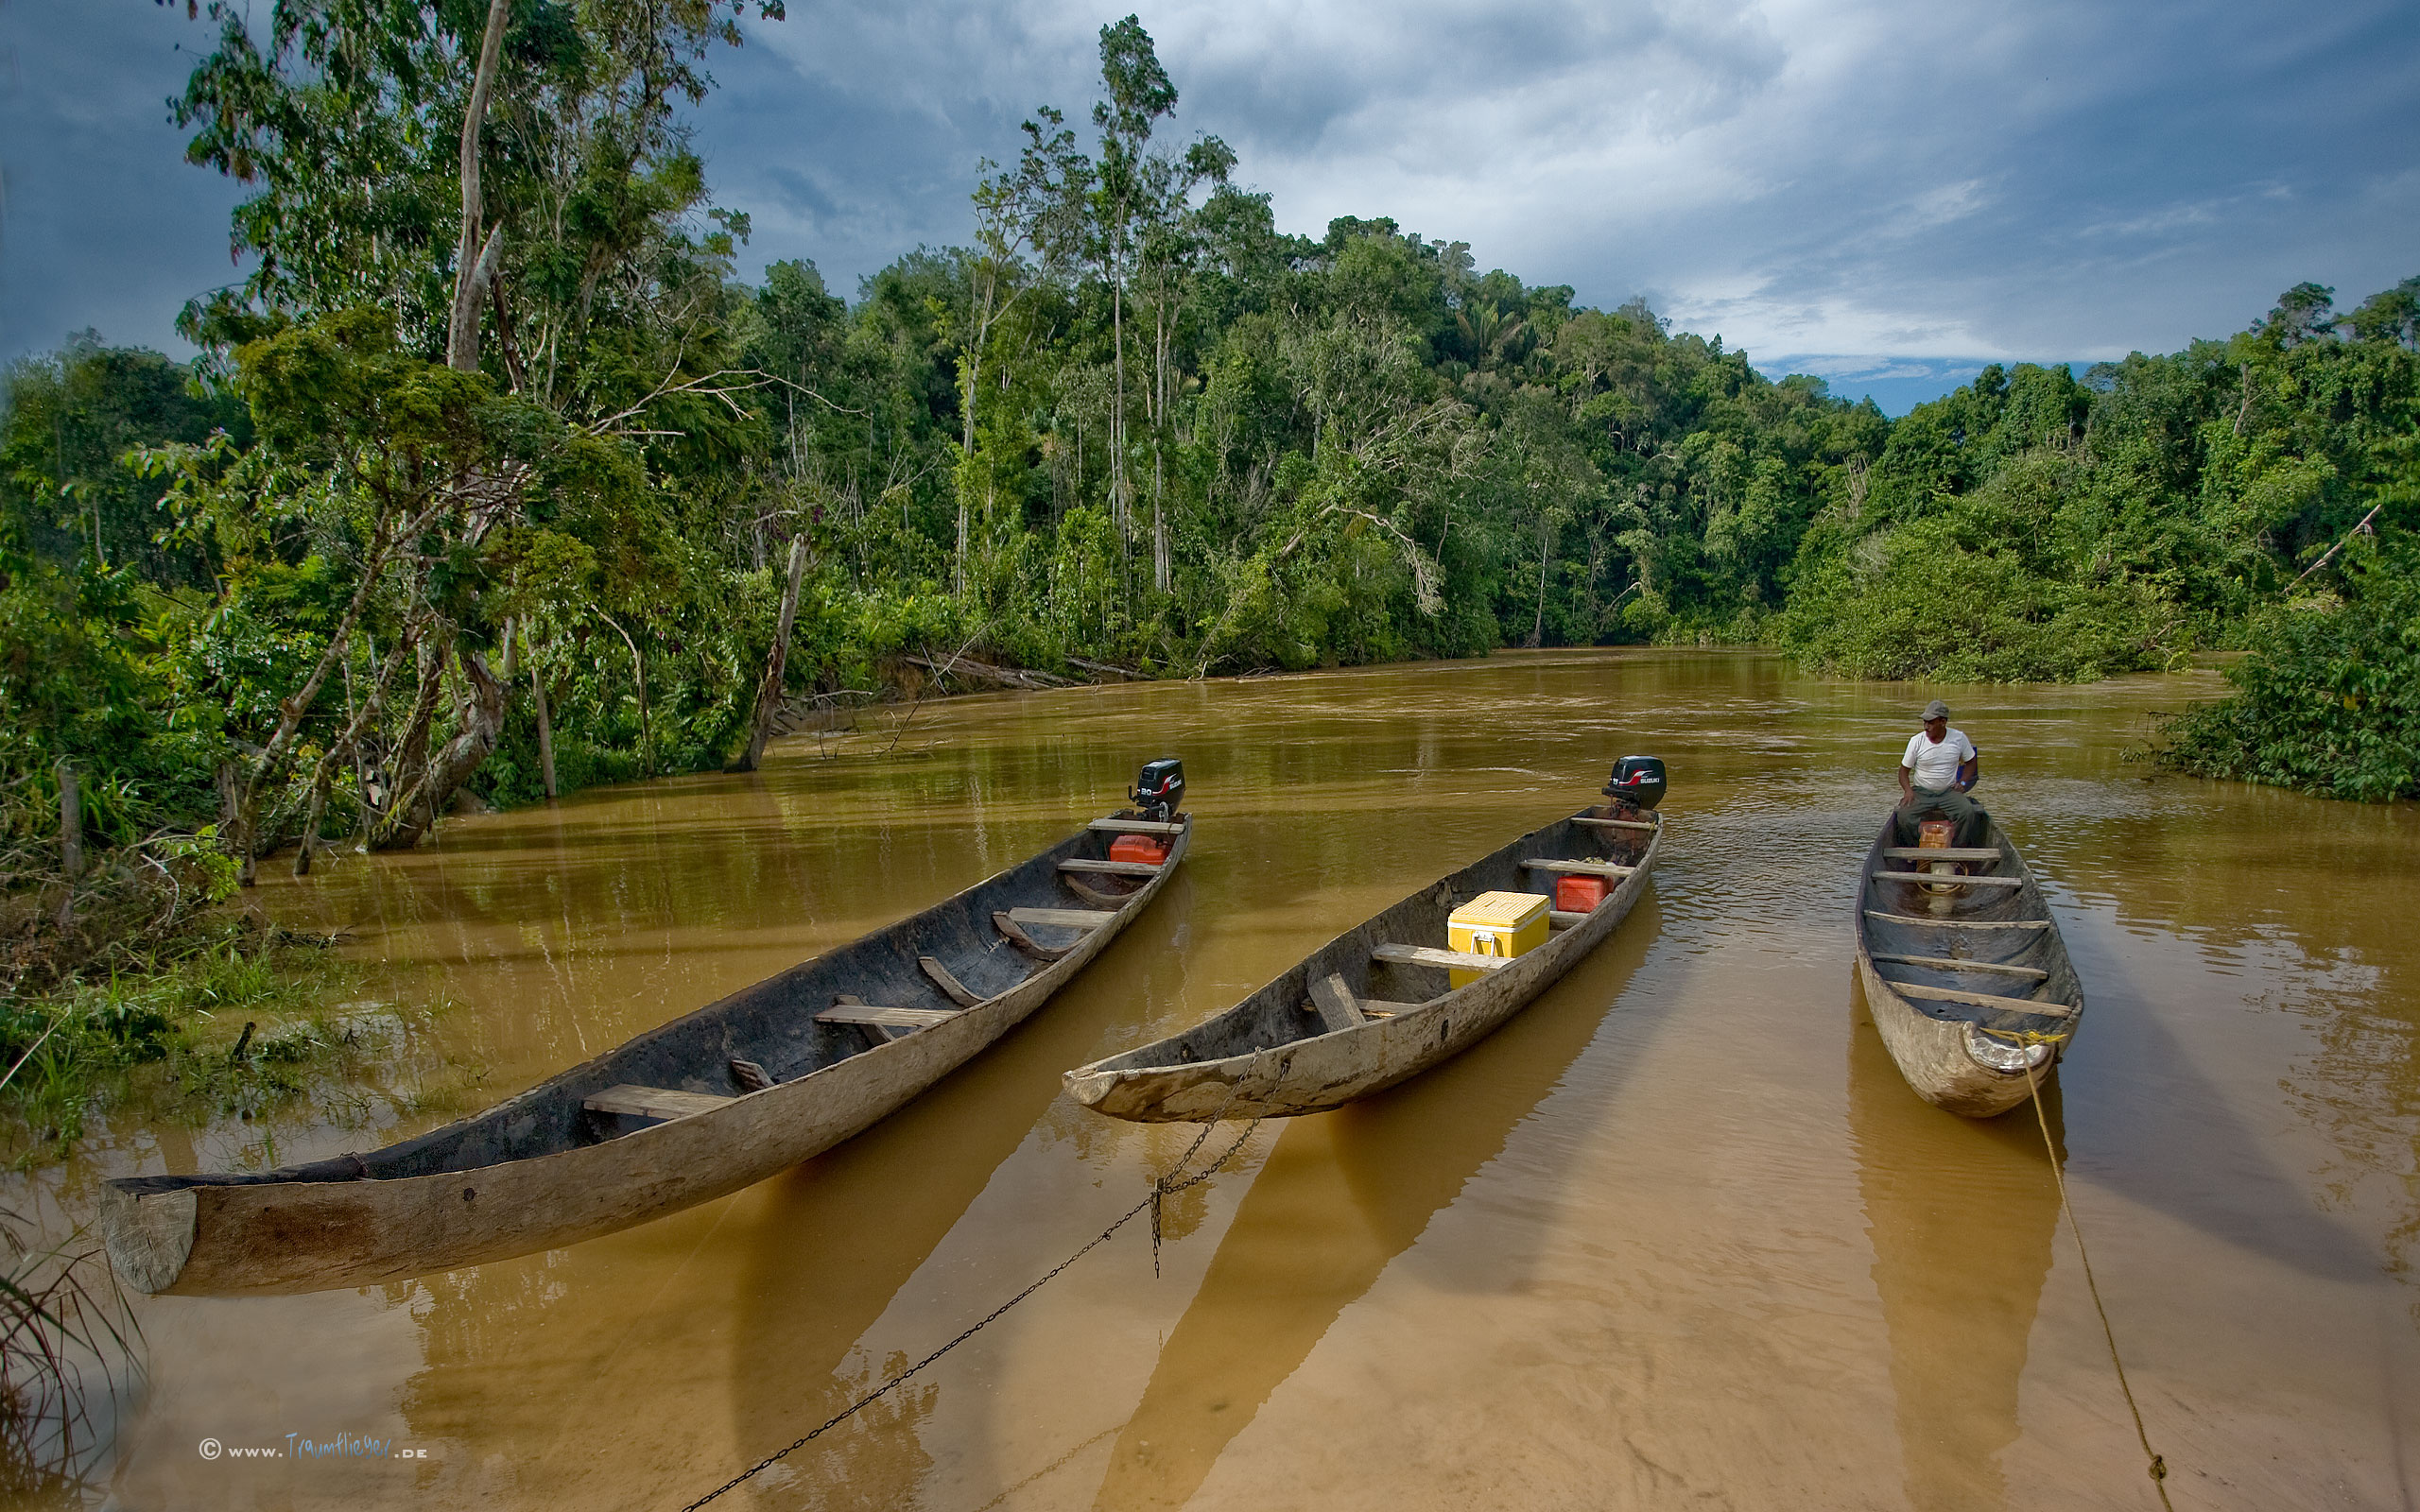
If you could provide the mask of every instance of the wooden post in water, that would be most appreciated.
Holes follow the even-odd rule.
[[[786,587],[781,602],[776,631],[757,695],[752,731],[746,751],[733,769],[751,772],[757,768],[780,707],[785,679],[786,651],[793,627],[806,558],[807,541],[803,533],[792,541]]]
[[[74,916],[74,886],[83,868],[79,788],[77,771],[72,763],[62,757],[57,765],[60,802],[61,865],[67,885],[60,903],[58,921],[62,930],[72,927]]]

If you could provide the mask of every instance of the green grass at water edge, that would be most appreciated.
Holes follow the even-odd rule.
[[[50,994],[0,1001],[0,1047],[15,1071],[0,1092],[0,1153],[23,1170],[64,1158],[85,1138],[93,1117],[121,1108],[143,1118],[199,1124],[227,1119],[248,1122],[309,1102],[333,1122],[353,1123],[367,1117],[371,1099],[352,1087],[359,1073],[411,1034],[427,1014],[352,1005],[365,969],[329,954],[325,942],[271,931],[233,931],[219,943],[149,973],[70,984]]]

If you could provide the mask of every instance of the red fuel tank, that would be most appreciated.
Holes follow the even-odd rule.
[[[1121,862],[1135,862],[1155,865],[1165,864],[1169,849],[1169,841],[1163,838],[1135,834],[1121,834],[1115,838],[1110,846],[1109,859]]]
[[[1556,880],[1554,907],[1559,911],[1584,913],[1592,911],[1603,902],[1611,889],[1607,878],[1563,873]]]

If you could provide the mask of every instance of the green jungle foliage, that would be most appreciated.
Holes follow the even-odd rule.
[[[2250,638],[2256,653],[2229,670],[2238,693],[2225,700],[2190,711],[2169,724],[2163,760],[2181,769],[2205,775],[2285,785],[2348,799],[2379,800],[2420,798],[2420,540],[2400,532],[2372,546],[2363,542],[2342,575],[2342,593],[2271,609],[2256,617]]]
[[[410,847],[458,802],[538,798],[549,743],[559,788],[722,765],[748,748],[793,557],[803,576],[777,697],[879,692],[922,679],[915,658],[1177,677],[1481,652],[1502,645],[1777,641],[1814,666],[1880,678],[2076,679],[2173,663],[2194,646],[2254,645],[2286,686],[2328,678],[2375,625],[2275,606],[2298,593],[2403,606],[2410,558],[2360,551],[2296,577],[2351,529],[2413,526],[2420,279],[2337,318],[2329,290],[2301,284],[2243,335],[2091,369],[1998,369],[1896,422],[1803,376],[1772,383],[1720,341],[1672,331],[1642,302],[1590,309],[1382,218],[1340,217],[1317,239],[1285,233],[1218,138],[1171,136],[1177,91],[1133,17],[1101,28],[1101,94],[1083,131],[1044,108],[975,186],[972,243],[908,252],[842,298],[804,261],[774,263],[757,287],[735,277],[748,216],[715,203],[679,113],[706,94],[708,54],[740,40],[729,0],[219,0],[206,9],[215,35],[177,108],[194,161],[247,186],[231,232],[251,276],[183,311],[191,365],[83,337],[8,370],[0,417],[0,838],[8,846],[0,991],[70,980],[249,879],[260,856],[314,840]],[[86,858],[69,877],[58,846],[60,763],[77,772]],[[2267,751],[2285,705],[2246,681],[2245,750]],[[2231,767],[2311,783],[2313,770],[2267,754]]]
[[[1854,677],[2067,680],[2177,664],[2196,646],[2238,646],[2308,564],[2377,508],[2377,523],[2413,522],[2420,492],[2420,354],[2413,351],[2418,278],[2370,301],[2338,331],[2328,289],[2300,284],[2262,321],[2232,339],[2093,368],[2080,383],[2065,369],[1986,368],[1973,384],[1896,421],[1875,461],[1800,541],[1778,638],[1806,660]]]

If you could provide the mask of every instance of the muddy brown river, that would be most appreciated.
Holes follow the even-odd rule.
[[[922,1374],[717,1503],[744,1508],[1986,1508],[2157,1506],[2032,1108],[1973,1124],[1921,1104],[1882,1050],[1854,985],[1850,906],[1917,705],[1941,691],[1984,751],[1984,799],[2043,874],[2091,1005],[2046,1108],[2118,1345],[2176,1507],[2412,1507],[2420,1482],[2420,814],[2163,776],[2124,759],[2152,713],[2218,691],[2207,672],[2062,688],[1915,688],[1813,680],[1761,654],[1610,651],[927,703],[886,752],[895,713],[849,738],[777,746],[762,774],[667,780],[447,825],[434,847],[265,888],[281,915],[353,934],[384,1002],[445,1005],[348,1120],[115,1131],[63,1177],[70,1201],[97,1173],[310,1160],[433,1127],[819,951],[933,902],[1110,810],[1144,759],[1182,755],[1199,824],[1191,856],[1153,908],[1058,1000],[897,1116],[815,1161],[726,1199],[571,1248],[364,1292],[143,1304],[149,1366],[95,1473],[111,1507],[681,1507],[962,1331],[1131,1208],[1195,1131],[1112,1123],[1060,1095],[1060,1072],[1209,1016],[1366,914],[1591,798],[1615,757],[1646,751],[1670,762],[1669,833],[1651,891],[1612,941],[1490,1040],[1445,1067],[1343,1112],[1262,1126],[1229,1170],[1171,1204],[1159,1267],[1139,1222]]]

